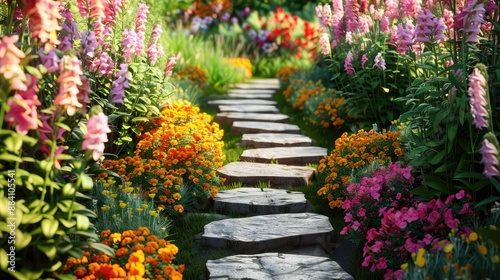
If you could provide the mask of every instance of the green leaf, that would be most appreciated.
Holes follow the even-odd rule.
[[[52,219],[44,219],[41,223],[42,232],[45,237],[49,239],[53,237],[59,226],[59,224],[58,220]]]
[[[95,242],[91,244],[92,248],[93,248],[104,253],[105,254],[111,257],[115,257],[115,250],[104,244]]]

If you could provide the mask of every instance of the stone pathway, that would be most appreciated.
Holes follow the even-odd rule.
[[[243,187],[219,192],[214,200],[213,209],[220,214],[233,214],[247,216],[242,218],[228,218],[207,224],[201,237],[202,246],[221,249],[231,253],[227,257],[207,262],[208,279],[253,279],[257,280],[276,279],[290,280],[295,279],[354,279],[329,257],[334,245],[334,231],[327,216],[308,212],[309,204],[303,193],[288,191],[289,186],[307,186],[316,174],[316,168],[305,166],[309,164],[316,164],[327,155],[326,149],[312,146],[312,139],[302,135],[298,127],[288,123],[289,118],[279,113],[274,101],[267,96],[281,87],[277,79],[258,79],[246,84],[240,84],[226,96],[219,99],[209,101],[210,106],[217,106],[219,110],[216,121],[226,124],[232,124],[231,133],[242,134],[241,146],[252,148],[244,151],[239,162],[229,163],[218,170],[218,174],[226,179],[226,185],[241,183]],[[255,187],[267,184],[270,188]]]

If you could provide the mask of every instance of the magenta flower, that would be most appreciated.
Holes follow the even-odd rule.
[[[327,55],[328,55],[331,53],[329,37],[328,33],[322,33],[320,38],[320,42],[322,53],[322,54]]]
[[[37,107],[42,105],[36,94],[38,90],[36,77],[28,76],[29,86],[25,91],[19,91],[12,97],[8,99],[7,103],[10,109],[5,115],[5,121],[11,126],[16,128],[16,130],[19,134],[26,135],[30,129],[34,130],[38,128],[38,118]]]
[[[108,141],[107,133],[111,132],[108,126],[108,117],[102,112],[98,114],[91,117],[90,118],[87,124],[87,133],[84,134],[84,139],[82,143],[82,149],[85,150],[91,151],[93,159],[97,161],[102,155],[104,153],[105,145],[104,143]]]
[[[176,58],[173,56],[172,56],[168,58],[168,60],[166,64],[165,70],[164,72],[166,76],[168,76],[172,75],[174,66],[176,63]]]
[[[386,68],[386,63],[380,52],[376,55],[376,56],[374,60],[374,67],[383,70],[387,69]]]
[[[27,90],[27,86],[23,82],[26,81],[26,76],[21,66],[21,60],[25,58],[25,54],[14,44],[19,40],[17,34],[12,36],[2,36],[0,43],[0,74],[2,78],[2,82],[7,81],[10,85],[11,90],[20,90],[24,91]]]
[[[354,68],[352,64],[353,56],[351,51],[349,51],[345,60],[344,67],[344,68],[349,75],[354,75]]]
[[[55,97],[54,102],[54,106],[61,106],[65,108],[69,116],[73,116],[76,112],[77,107],[78,108],[82,109],[83,105],[78,101],[78,96],[80,91],[78,87],[82,85],[82,82],[80,77],[83,73],[80,66],[80,61],[76,57],[65,56],[61,59],[60,68],[60,75],[57,80],[59,84],[59,94]]]
[[[484,164],[484,169],[483,173],[487,178],[491,178],[499,175],[499,165],[498,150],[496,146],[486,138],[484,138],[480,151],[482,158],[480,163]]]
[[[486,90],[487,82],[485,78],[477,68],[474,68],[473,72],[469,76],[469,85],[468,94],[470,97],[470,101],[471,113],[473,120],[473,124],[479,129],[488,128],[488,119],[489,115],[486,106],[488,105],[486,99]]]
[[[128,64],[121,64],[121,69],[116,76],[118,76],[116,80],[112,82],[111,98],[111,102],[114,103],[118,103],[123,104],[124,92],[126,88],[129,88],[129,81],[133,80],[132,79],[132,76],[130,72],[128,72]]]

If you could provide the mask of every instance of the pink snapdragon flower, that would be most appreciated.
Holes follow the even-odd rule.
[[[330,41],[328,33],[322,33],[320,37],[320,42],[322,53],[322,54],[327,55],[331,54]]]
[[[80,62],[76,57],[66,55],[61,59],[60,68],[60,75],[57,80],[59,84],[59,94],[55,97],[54,102],[54,106],[61,106],[65,108],[68,115],[72,116],[76,113],[76,109],[79,108],[81,109],[84,106],[79,102],[78,97],[80,91],[78,87],[82,85],[82,82],[80,76],[84,74],[81,69]]]
[[[166,64],[164,73],[165,73],[166,76],[168,76],[172,75],[174,66],[176,63],[176,57],[172,56],[170,57],[169,57]]]
[[[29,18],[29,29],[33,37],[37,38],[37,40],[49,50],[55,45],[59,44],[60,42],[57,37],[57,32],[62,29],[58,21],[62,18],[59,12],[60,1],[54,0],[24,0],[24,9],[23,14]]]
[[[37,78],[28,75],[29,85],[25,91],[18,91],[14,96],[7,100],[10,109],[5,115],[5,121],[11,126],[16,128],[17,134],[26,135],[29,130],[34,130],[38,128],[38,118],[37,107],[42,105],[36,94],[38,91],[37,82]]]
[[[488,128],[488,120],[489,114],[486,108],[487,104],[486,97],[486,92],[487,82],[485,78],[477,68],[474,68],[472,73],[469,76],[469,85],[468,94],[470,97],[470,101],[471,113],[473,120],[473,124],[479,129]]]
[[[349,51],[345,60],[344,67],[344,68],[349,75],[354,75],[354,69],[352,64],[353,56],[351,51]]]
[[[366,62],[369,60],[366,54],[366,53],[362,55],[361,62],[361,66],[363,70],[365,67]]]
[[[26,76],[21,66],[21,60],[25,58],[25,54],[14,44],[18,41],[18,35],[14,35],[12,36],[3,36],[0,41],[0,74],[2,78],[2,84],[4,80],[10,83],[10,90],[20,90],[24,91],[28,89],[24,81],[26,81]]]
[[[84,139],[82,143],[82,149],[85,150],[91,151],[93,159],[96,161],[104,154],[105,144],[108,140],[107,133],[111,132],[108,126],[108,117],[102,112],[98,114],[91,117],[90,118],[87,124],[87,133],[84,134]]]
[[[129,88],[129,81],[133,80],[132,79],[132,76],[130,72],[128,72],[128,64],[121,64],[121,68],[117,75],[116,74],[117,79],[112,82],[111,97],[111,101],[112,103],[116,103],[123,104],[123,99],[125,95],[124,93],[125,89]]]
[[[484,138],[480,151],[482,158],[480,163],[484,164],[484,169],[483,173],[487,178],[491,178],[497,176],[498,178],[499,174],[499,156],[497,147],[491,142],[486,138]]]
[[[383,70],[387,69],[386,68],[386,63],[380,52],[376,55],[376,56],[374,60],[374,67]]]

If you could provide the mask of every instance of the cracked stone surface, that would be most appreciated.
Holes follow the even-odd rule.
[[[239,112],[246,113],[244,112],[251,113],[249,112],[258,113],[279,113],[279,109],[275,106],[271,105],[220,105],[219,107],[218,105],[219,112]]]
[[[222,113],[218,113],[214,119],[214,121],[220,124],[231,124],[236,121],[256,121],[271,122],[275,122],[284,123],[289,122],[289,116],[282,114],[258,113],[224,112]]]
[[[332,240],[333,233],[333,229],[327,216],[314,213],[289,213],[287,214],[277,214],[263,215],[244,218],[238,218],[215,221],[205,225],[202,237],[202,244],[209,247],[230,249],[237,253],[253,254],[257,253],[268,252],[278,249],[289,248],[319,244]]]
[[[243,161],[266,163],[269,163],[275,159],[279,164],[294,165],[305,165],[308,163],[319,163],[319,161],[327,156],[327,148],[310,146],[308,147],[283,147],[263,148],[244,150],[240,158]]]
[[[253,188],[243,187],[241,188],[223,191],[218,192],[216,197],[214,199],[214,204],[213,209],[218,213],[233,213],[255,215],[262,215],[284,213],[298,213],[305,212],[307,207],[307,201],[303,193],[288,191],[282,189],[260,188]]]
[[[259,133],[255,134],[242,134],[241,146],[248,147],[258,148],[281,147],[304,146],[310,146],[312,143],[312,139],[308,137],[304,136],[300,134],[278,133]]]
[[[295,134],[300,133],[300,129],[297,125],[269,122],[247,121],[237,121],[232,124],[231,132],[235,134],[256,133],[274,132],[281,133],[291,133]]]
[[[253,99],[219,99],[215,100],[211,100],[206,103],[210,107],[216,107],[220,105],[277,105],[277,102],[273,100]]]
[[[273,83],[267,82],[269,83],[248,83],[236,84],[236,88],[239,89],[278,89],[281,87],[279,83]]]
[[[309,279],[318,280],[353,280],[354,278],[343,270],[337,263],[326,257],[321,257],[276,253],[262,253],[264,254],[244,255],[239,255],[231,256],[215,260],[209,260],[206,265],[209,275],[209,280],[234,279],[271,280],[305,280]]]
[[[293,166],[278,164],[272,164],[248,162],[232,162],[216,170],[218,175],[226,178],[226,184],[230,184],[236,182],[240,182],[245,185],[256,185],[260,182],[269,182],[272,187],[281,188],[281,187],[285,188],[291,186],[304,186],[309,184],[312,179],[316,174],[316,169],[311,167],[301,166]]]

